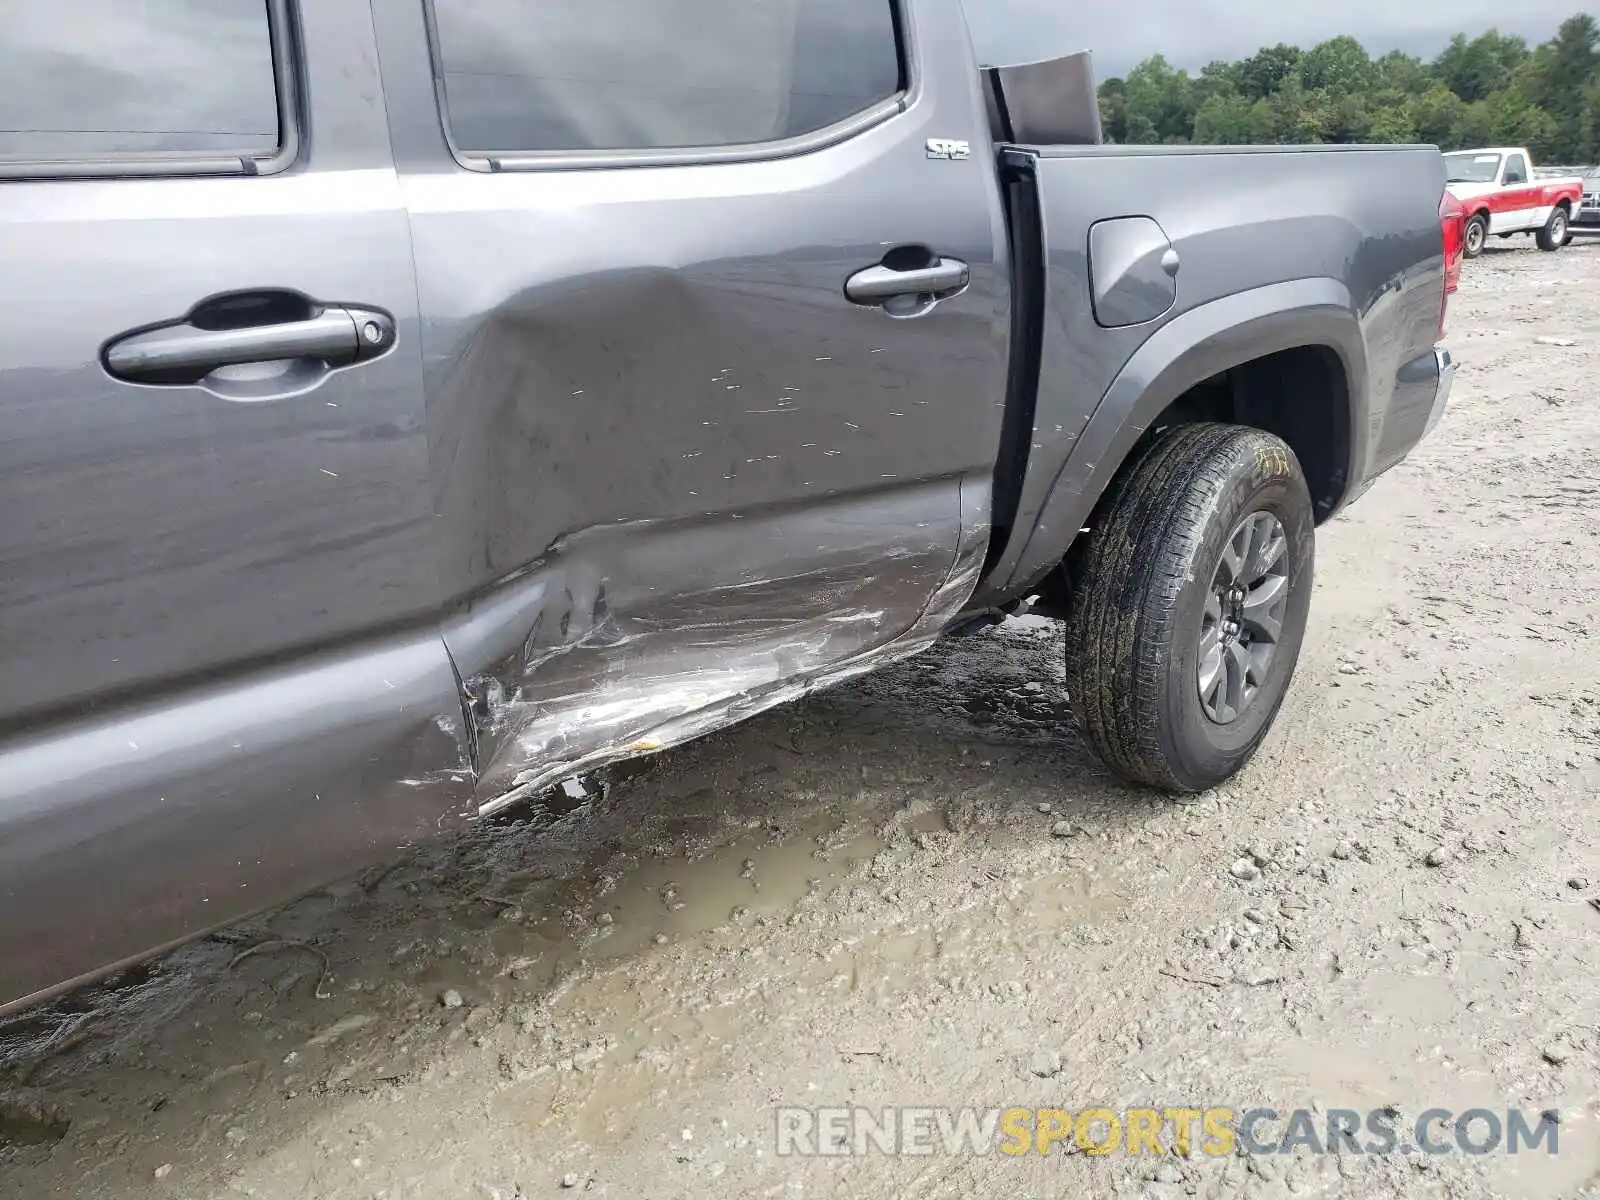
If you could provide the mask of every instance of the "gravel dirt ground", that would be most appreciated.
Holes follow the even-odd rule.
[[[1312,629],[1289,701],[1257,761],[1225,789],[1185,802],[1117,787],[1069,735],[1059,627],[1034,617],[943,644],[918,660],[642,764],[597,797],[556,803],[322,892],[0,1028],[0,1196],[412,1198],[898,1196],[1600,1196],[1600,409],[1600,241],[1542,255],[1517,238],[1469,264],[1449,324],[1461,371],[1449,415],[1422,448],[1321,536]],[[1097,1157],[1084,1154],[792,1157],[775,1154],[776,1106],[1143,1106],[1393,1109],[1402,1132],[1426,1108],[1555,1111],[1560,1153]]]

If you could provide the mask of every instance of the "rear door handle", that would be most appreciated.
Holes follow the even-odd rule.
[[[903,269],[881,264],[861,270],[847,279],[844,294],[854,303],[871,306],[883,306],[887,302],[899,298],[918,297],[935,302],[963,290],[970,281],[970,269],[966,263],[954,259],[938,258],[933,264]]]
[[[329,305],[302,319],[251,324],[227,328],[207,328],[198,310],[182,321],[125,336],[110,343],[104,351],[105,368],[113,377],[133,382],[172,385],[196,384],[220,367],[285,360],[311,360],[330,368],[348,365],[383,354],[395,341],[394,321],[386,314],[375,310]]]

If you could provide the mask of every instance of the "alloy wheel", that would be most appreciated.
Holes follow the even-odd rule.
[[[1277,651],[1290,591],[1287,536],[1279,518],[1270,512],[1258,511],[1247,515],[1228,537],[1212,577],[1201,622],[1197,682],[1201,705],[1209,718],[1220,725],[1233,723],[1250,707],[1267,678]]]

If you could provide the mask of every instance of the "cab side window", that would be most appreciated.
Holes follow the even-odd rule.
[[[1524,156],[1520,154],[1513,154],[1508,157],[1504,178],[1504,184],[1524,183],[1528,182],[1529,176],[1527,164]]]
[[[894,96],[903,87],[892,0],[432,0],[432,27],[447,124],[456,150],[468,154],[656,150],[744,145],[782,140],[826,128]]]
[[[132,154],[266,156],[278,150],[282,134],[267,0],[4,0],[0,5],[0,162],[104,161]]]

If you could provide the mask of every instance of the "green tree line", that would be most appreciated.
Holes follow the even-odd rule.
[[[1370,143],[1433,143],[1446,150],[1501,144],[1528,146],[1536,161],[1574,165],[1600,162],[1600,26],[1591,15],[1578,14],[1563,22],[1554,38],[1536,47],[1493,30],[1473,39],[1458,34],[1432,62],[1396,50],[1375,59],[1352,36],[1337,37],[1306,50],[1280,43],[1237,62],[1214,61],[1193,76],[1158,55],[1143,61],[1124,78],[1108,78],[1098,91],[1107,141],[1149,144]]]

